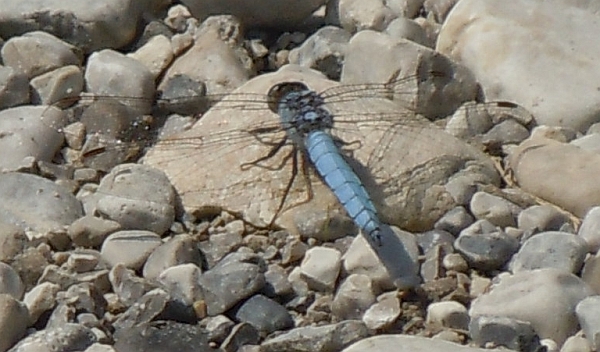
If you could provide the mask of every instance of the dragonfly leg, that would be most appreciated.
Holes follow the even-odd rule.
[[[283,137],[282,140],[272,146],[272,147],[268,154],[264,156],[249,162],[244,163],[240,165],[240,169],[244,171],[252,167],[261,167],[273,170],[277,170],[281,169],[289,159],[290,155],[286,156],[283,161],[278,167],[272,168],[267,167],[259,165],[262,162],[271,158],[276,155],[287,142],[287,137]]]
[[[298,170],[298,151],[295,146],[291,154],[292,160],[292,173],[290,178],[285,188],[283,197],[282,197],[277,209],[272,219],[269,224],[269,227],[272,227],[273,223],[274,223],[278,216],[282,211],[288,196],[290,190],[293,184],[297,174]],[[289,157],[291,155],[288,155],[288,159]]]

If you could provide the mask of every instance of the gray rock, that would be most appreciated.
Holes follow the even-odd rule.
[[[26,329],[30,323],[28,310],[27,310],[26,306],[18,301],[10,295],[6,294],[0,294],[0,351],[6,351],[25,335]]]
[[[441,230],[433,230],[422,233],[416,235],[417,242],[421,252],[426,253],[433,249],[437,246],[441,246],[445,252],[450,253],[454,251],[453,245],[455,238],[451,233]]]
[[[403,105],[430,118],[446,116],[456,110],[463,102],[473,100],[476,95],[476,85],[474,79],[466,69],[434,51],[407,40],[393,38],[385,34],[372,31],[361,31],[352,37],[349,44],[341,80],[345,84],[351,84],[388,82],[401,77],[393,76],[402,71],[405,76],[416,75],[425,75],[430,76],[431,71],[436,71],[442,76],[455,77],[451,82],[447,81],[444,89],[445,95],[437,95],[434,81],[421,81],[419,87],[410,86],[416,84],[409,81],[398,87],[394,87],[394,99]],[[416,89],[416,96],[406,93],[411,89]],[[364,70],[364,67],[377,67],[377,70]]]
[[[222,1],[214,0],[206,1],[190,0],[186,0],[182,3],[189,8],[194,17],[202,21],[211,15],[228,14],[236,16],[247,27],[256,27],[279,28],[289,29],[297,26],[307,19],[313,12],[326,3],[324,0],[312,0],[299,3],[295,1],[286,1],[282,2],[274,0],[264,0],[252,6],[233,0]],[[285,14],[277,10],[282,8],[286,9]]]
[[[189,350],[192,345],[195,352],[217,352],[216,348],[211,347],[208,340],[206,331],[197,325],[186,324],[172,321],[156,321],[125,329],[120,331],[113,347],[117,351],[139,351],[152,352],[175,351],[184,351]]]
[[[600,207],[592,207],[589,211],[585,216],[582,222],[578,232],[578,236],[585,240],[587,243],[591,252],[597,252],[600,248]]]
[[[371,280],[368,276],[359,274],[351,274],[341,284],[336,293],[330,309],[334,315],[341,320],[358,320],[362,319],[363,315],[372,304],[375,303],[376,299]]]
[[[469,326],[469,331],[475,342],[478,346],[485,347],[487,343],[496,346],[501,346],[518,351],[537,351],[541,350],[540,340],[531,324],[529,323],[505,317],[487,316],[481,316],[472,320]]]
[[[597,295],[588,297],[579,302],[576,307],[576,312],[578,319],[583,331],[593,350],[597,350],[600,346],[600,296]]]
[[[522,209],[515,204],[503,198],[483,192],[476,192],[471,201],[470,207],[473,214],[479,220],[485,219],[497,226],[504,227],[512,226],[513,227],[517,226],[516,219]]]
[[[464,207],[458,206],[448,212],[434,224],[436,229],[441,230],[447,231],[453,235],[457,235],[465,228],[473,223],[474,221],[473,217],[468,213]]]
[[[161,240],[159,235],[149,231],[131,231],[121,231],[111,234],[102,245],[101,252],[102,258],[112,267],[118,264],[122,264],[128,268],[136,270],[141,269],[149,256],[157,247],[161,245]]]
[[[522,321],[529,322],[541,338],[551,338],[559,344],[577,331],[578,322],[575,315],[575,307],[582,299],[594,293],[584,282],[574,275],[550,268],[522,272],[506,277],[493,287],[491,291],[480,296],[472,303],[469,313],[472,319],[481,316],[493,316],[506,317]],[[562,317],[555,320],[554,317]]]
[[[141,62],[152,73],[155,78],[158,78],[165,68],[171,63],[174,58],[173,50],[171,46],[171,41],[165,35],[158,35],[149,39],[148,42],[128,56],[131,57]]]
[[[508,164],[514,175],[518,184],[521,189],[545,200],[579,217],[583,217],[592,208],[600,203],[600,189],[596,180],[600,167],[598,163],[600,159],[598,153],[584,150],[575,146],[544,138],[538,137],[528,139],[512,150],[508,158]],[[544,174],[548,177],[539,177]]]
[[[362,339],[368,336],[368,331],[366,327],[363,323],[358,321],[348,320],[340,323],[320,326],[296,328],[270,339],[262,343],[261,348],[261,352],[277,352],[281,351],[296,352],[303,352],[307,351],[320,352],[342,350],[354,342]]]
[[[339,0],[338,8],[339,14],[339,21],[342,27],[347,31],[353,33],[368,29],[378,31],[383,31],[396,16],[392,10],[386,6],[383,1],[375,0],[360,1],[356,0]]]
[[[448,301],[446,302],[435,302],[430,304],[427,308],[427,316],[426,320],[428,324],[432,324],[439,327],[462,330],[467,330],[469,326],[469,316],[465,306],[457,302]]]
[[[173,266],[166,269],[159,275],[157,279],[173,299],[178,300],[188,305],[192,305],[203,298],[202,289],[198,283],[203,271],[196,265],[190,263]]]
[[[341,253],[335,249],[324,247],[313,247],[307,251],[303,260],[300,266],[301,272],[301,276],[306,282],[311,289],[324,292],[333,292],[341,267]]]
[[[468,271],[469,267],[467,262],[460,254],[456,253],[451,253],[443,257],[443,265],[446,270],[450,270],[458,272],[462,272],[466,273]]]
[[[286,265],[291,264],[303,258],[304,258],[305,254],[308,249],[308,245],[298,240],[290,239],[292,240],[286,242],[281,250],[282,264]]]
[[[0,21],[0,32],[5,38],[37,30],[44,30],[79,46],[87,52],[107,47],[119,48],[130,42],[136,34],[138,24],[144,11],[155,8],[163,2],[159,0],[154,0],[146,6],[137,6],[134,1],[106,1],[103,7],[92,1],[83,1],[70,4],[62,1],[46,0],[40,3],[26,3],[11,0],[5,4],[3,15]]]
[[[167,307],[169,296],[166,292],[160,289],[154,289],[141,297],[115,320],[113,324],[116,330],[121,330],[119,332],[120,336],[125,333],[126,329],[130,329],[136,326],[147,324],[155,319],[164,312]]]
[[[433,48],[434,43],[430,42],[428,37],[423,28],[418,24],[414,21],[408,18],[404,17],[399,17],[390,22],[385,31],[389,35],[394,38],[403,38],[414,42],[421,45],[428,47]]]
[[[246,323],[242,323],[235,326],[232,330],[229,336],[225,339],[221,345],[221,349],[226,352],[236,352],[242,350],[244,345],[254,345],[259,343],[260,339],[259,331],[250,324]]]
[[[38,331],[28,336],[13,347],[12,351],[26,352],[43,351],[67,351],[84,350],[96,342],[96,337],[90,329],[78,324],[67,323],[62,325]]]
[[[29,88],[29,83],[26,75],[15,68],[3,66],[0,66],[0,108],[4,109],[10,107],[21,105],[28,103],[30,99]]]
[[[600,133],[588,133],[588,134],[579,138],[573,140],[569,143],[582,149],[590,151],[596,152],[600,151]]]
[[[118,264],[112,268],[109,274],[109,279],[112,286],[112,289],[118,298],[120,302],[128,306],[132,305],[146,293],[154,288],[154,285],[147,280],[139,277],[135,275],[135,272],[127,268],[122,264]]]
[[[2,48],[1,53],[4,64],[19,70],[31,78],[63,66],[72,65],[80,66],[82,60],[80,55],[75,47],[46,32],[34,31],[11,39],[6,42]]]
[[[49,282],[45,282],[36,286],[25,294],[23,301],[27,307],[30,317],[30,321],[33,323],[37,322],[38,318],[45,312],[51,310],[57,303],[55,298],[60,289],[60,286]]]
[[[165,270],[171,267],[182,264],[190,263],[200,267],[204,261],[203,254],[197,246],[197,241],[192,237],[188,235],[178,235],[170,239],[166,242],[162,244],[153,251],[147,259],[143,269],[143,274],[146,279],[155,279]]]
[[[592,350],[589,342],[584,336],[572,336],[567,339],[561,348],[561,352],[592,352]]]
[[[9,265],[0,261],[0,294],[8,294],[19,300],[22,299],[25,289],[25,287],[21,279],[16,271]]]
[[[212,316],[220,314],[226,311],[245,298],[261,290],[265,286],[264,269],[260,265],[260,259],[256,256],[244,256],[237,253],[233,253],[222,259],[215,267],[204,273],[199,279],[199,283],[201,287],[207,307],[207,313]]]
[[[582,280],[588,284],[597,294],[600,293],[600,256],[597,252],[594,256],[591,255],[586,258],[581,274]]]
[[[1,222],[0,223],[0,261],[9,263],[14,260],[16,256],[24,250],[28,240],[23,230],[17,226]]]
[[[84,83],[82,70],[78,66],[72,65],[68,65],[45,73],[38,76],[31,80],[31,85],[33,89],[33,94],[32,101],[38,104],[45,104],[49,105],[57,103],[72,102],[79,96],[83,89]]]
[[[402,313],[400,304],[400,300],[395,293],[389,293],[381,295],[377,298],[377,302],[367,309],[363,315],[362,319],[366,326],[371,330],[386,329],[394,324]]]
[[[342,65],[348,42],[350,39],[350,33],[337,27],[331,26],[327,26],[321,28],[303,42],[301,46],[290,51],[289,58],[290,63],[314,69],[324,73],[329,78],[335,80],[339,79],[341,75]]]
[[[285,308],[278,303],[262,295],[254,295],[241,305],[235,315],[236,320],[250,324],[262,334],[267,335],[275,331],[288,329],[294,326],[294,322],[291,316]]]
[[[433,351],[456,352],[482,352],[489,351],[489,349],[475,348],[446,341],[439,339],[435,339],[417,336],[413,336],[402,334],[393,334],[389,335],[382,335],[370,337],[359,341],[344,349],[343,352],[370,352],[383,351],[406,352],[429,352]]]
[[[563,225],[570,223],[568,216],[550,205],[534,205],[523,210],[518,217],[518,227],[526,231],[531,231],[535,232],[540,231],[559,231]]]
[[[535,235],[526,240],[513,258],[510,264],[510,269],[514,273],[526,270],[530,270],[542,268],[554,268],[569,272],[576,274],[580,271],[583,265],[585,257],[588,252],[587,244],[582,238],[572,234],[561,232],[544,232]]]
[[[241,25],[238,20],[229,16],[216,16],[205,20],[195,33],[193,46],[175,60],[164,75],[163,81],[159,86],[159,90],[164,90],[166,83],[175,76],[182,75],[189,78],[193,81],[200,82],[206,85],[207,94],[219,94],[228,93],[248,80],[253,70],[252,64],[247,52],[241,48]],[[213,59],[218,56],[220,60]]]
[[[3,153],[3,157],[0,163],[0,169],[4,171],[16,171],[22,168],[27,168],[32,161],[26,158],[33,158],[34,161],[45,161],[50,162],[62,145],[64,141],[63,135],[59,131],[66,123],[66,115],[61,111],[53,107],[39,106],[22,106],[0,111],[0,128],[6,136],[0,140],[0,147],[4,150],[10,150],[12,153]]]
[[[443,23],[446,17],[452,8],[458,1],[456,0],[425,0],[423,3],[423,7],[424,11],[429,15],[427,16],[431,16],[439,23]]]
[[[65,227],[83,215],[81,203],[66,189],[51,181],[38,176],[21,173],[5,173],[0,175],[0,197],[3,201],[0,210],[0,221],[18,226],[25,230],[34,231],[44,234],[54,231],[63,232]]]
[[[125,229],[153,231],[161,236],[171,225],[175,215],[175,193],[166,176],[160,171],[147,166],[136,164],[123,164],[114,168],[101,182],[96,193],[95,211],[107,218],[117,222]]]
[[[454,244],[456,251],[460,253],[469,263],[472,267],[484,270],[493,270],[502,268],[503,266],[519,248],[519,242],[513,237],[500,230],[496,230],[492,232],[480,232],[476,229],[481,225],[477,222],[462,232],[456,240]]]
[[[284,297],[292,294],[293,290],[291,285],[287,278],[287,273],[284,268],[276,264],[270,264],[267,270],[264,274],[266,282],[263,292],[266,296],[273,298],[274,297]]]
[[[235,324],[231,319],[224,315],[218,315],[216,316],[203,318],[199,325],[205,327],[209,334],[209,340],[215,342],[221,343],[230,333]]]
[[[90,248],[99,248],[109,235],[122,229],[121,225],[117,222],[112,220],[104,219],[88,215],[75,220],[68,228],[67,233],[75,245]]]
[[[528,129],[517,121],[512,119],[508,119],[497,124],[488,131],[482,138],[482,143],[488,146],[497,147],[509,144],[517,144],[528,138],[530,134]]]

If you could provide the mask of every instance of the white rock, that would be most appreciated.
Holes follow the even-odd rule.
[[[322,247],[315,247],[308,250],[300,266],[301,270],[301,275],[311,289],[319,291],[331,292],[334,289],[341,265],[341,253],[335,249]]]
[[[506,100],[516,102],[531,111],[539,124],[571,127],[584,132],[592,123],[597,122],[598,108],[600,101],[600,91],[596,90],[600,75],[600,63],[595,58],[600,56],[600,43],[588,33],[600,32],[600,22],[597,17],[598,5],[594,2],[577,2],[565,0],[535,1],[520,0],[503,3],[492,0],[470,0],[459,2],[450,13],[441,30],[437,44],[438,51],[451,57],[470,68],[477,78],[488,100]]]

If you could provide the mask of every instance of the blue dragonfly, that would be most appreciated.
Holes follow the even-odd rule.
[[[404,227],[430,227],[432,222],[455,204],[439,187],[439,183],[468,162],[474,161],[492,182],[497,182],[497,175],[491,162],[481,153],[440,130],[414,112],[418,104],[408,99],[412,107],[407,108],[388,99],[395,95],[408,94],[410,85],[416,86],[427,80],[441,80],[440,85],[447,84],[447,78],[433,73],[425,77],[409,76],[383,84],[337,85],[312,73],[300,72],[281,72],[262,77],[224,98],[209,110],[189,131],[160,141],[143,157],[145,163],[165,171],[179,193],[184,207],[197,212],[226,209],[255,225],[294,228],[299,209],[322,213],[340,204],[374,247],[381,244],[380,232],[383,222]],[[438,198],[438,202],[430,206],[418,198],[425,193]],[[414,216],[417,211],[428,219],[422,220]]]

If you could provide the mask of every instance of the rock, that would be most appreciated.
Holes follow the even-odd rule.
[[[358,321],[349,320],[334,324],[319,326],[299,327],[265,341],[261,346],[261,352],[277,352],[281,351],[296,352],[314,351],[315,352],[325,352],[335,350],[342,350],[349,345],[368,336],[368,331],[364,324]]]
[[[199,280],[207,310],[208,315],[212,316],[220,314],[226,311],[245,298],[250,296],[263,288],[265,284],[264,271],[260,266],[255,263],[259,260],[256,256],[242,256],[237,253],[233,253],[225,257],[214,267],[202,275]]]
[[[391,9],[386,6],[382,0],[339,0],[338,9],[339,17],[339,21],[342,27],[347,31],[353,33],[368,29],[378,31],[383,31],[396,16]]]
[[[157,278],[164,288],[172,298],[180,301],[188,305],[192,305],[203,298],[202,290],[198,283],[202,272],[200,268],[193,264],[182,264],[166,268]]]
[[[579,228],[578,235],[587,242],[589,250],[592,252],[597,252],[600,248],[600,207],[592,207],[585,216]]]
[[[234,352],[241,351],[245,346],[258,344],[260,339],[259,333],[252,325],[245,323],[241,323],[236,326],[232,329],[231,334],[225,339],[221,345],[221,349],[226,352]]]
[[[251,65],[251,61],[248,55],[241,47],[241,25],[238,20],[230,16],[215,16],[204,21],[194,36],[194,44],[182,55],[176,58],[164,75],[163,81],[159,86],[160,91],[164,89],[164,84],[175,76],[182,75],[188,77],[193,81],[205,83],[207,93],[217,95],[227,93],[238,87],[248,80],[251,75],[253,68],[246,65]],[[208,4],[201,5],[206,9]],[[214,60],[214,57],[219,57],[219,60]]]
[[[18,226],[25,230],[38,232],[44,234],[54,232],[63,232],[65,227],[83,215],[81,203],[66,189],[51,181],[35,175],[20,173],[5,173],[0,175],[0,198],[4,200],[0,209],[0,221]]]
[[[511,151],[508,161],[509,165],[519,186],[526,192],[530,193],[562,208],[582,218],[590,209],[600,203],[600,188],[596,181],[596,177],[600,171],[600,157],[597,153],[583,150],[574,146],[543,138],[533,138],[527,140]]]
[[[65,3],[61,1],[46,0],[36,4],[10,0],[5,4],[4,11],[0,24],[0,32],[4,38],[10,37],[24,33],[39,30],[44,30],[77,45],[82,49],[87,52],[107,47],[119,48],[129,43],[135,36],[138,24],[144,12],[166,3],[161,0],[154,0],[146,6],[136,6],[135,1],[108,1],[99,6],[93,1],[83,1],[75,3]],[[50,18],[47,14],[53,14]]]
[[[577,331],[578,322],[575,316],[575,307],[582,299],[593,294],[592,290],[581,280],[574,275],[550,268],[525,271],[506,277],[488,293],[480,296],[472,303],[469,313],[472,319],[481,316],[491,316],[506,317],[530,323],[541,338],[551,338],[559,344]],[[561,317],[555,320],[554,317]]]
[[[339,79],[341,74],[342,66],[348,42],[351,38],[349,33],[337,27],[331,26],[327,26],[321,28],[311,36],[299,47],[290,51],[289,60],[290,63],[314,69],[324,73],[329,78],[333,80]]]
[[[84,83],[82,70],[78,66],[72,65],[64,66],[40,75],[31,80],[31,85],[33,89],[33,102],[40,104],[45,104],[49,105],[66,101],[77,98],[83,90]]]
[[[529,270],[544,268],[555,268],[567,272],[576,274],[581,270],[585,258],[588,252],[588,248],[586,242],[581,238],[572,234],[561,232],[544,232],[535,235],[526,240],[511,261],[510,268],[513,273]]]
[[[146,262],[143,269],[143,274],[146,279],[155,279],[165,270],[171,267],[182,264],[190,263],[200,267],[204,260],[202,252],[197,247],[197,241],[188,235],[179,235],[172,238],[158,247],[151,253]]]
[[[301,276],[306,282],[309,288],[315,290],[325,292],[332,292],[335,286],[339,273],[341,265],[341,253],[334,249],[323,247],[315,247],[308,250],[300,266],[301,272]]]
[[[467,330],[469,326],[469,317],[465,306],[457,302],[448,301],[446,302],[438,302],[430,304],[427,308],[427,316],[426,320],[428,324],[432,324],[439,327],[462,330]]]
[[[26,329],[30,323],[28,310],[25,305],[21,303],[11,296],[7,294],[0,294],[0,351],[6,351],[18,341],[26,334]]]
[[[592,352],[590,344],[586,338],[581,336],[571,336],[566,340],[561,349],[561,352]]]
[[[600,51],[598,43],[584,33],[594,32],[599,25],[596,19],[597,6],[591,4],[579,5],[569,1],[557,0],[540,3],[517,1],[507,6],[499,7],[497,2],[488,0],[484,1],[471,0],[460,2],[449,15],[441,29],[436,49],[470,68],[481,84],[484,96],[489,100],[512,101],[522,105],[532,113],[540,125],[566,126],[583,131],[596,121],[597,110],[585,107],[598,105],[600,93],[589,94],[595,87],[599,70],[596,61],[580,59],[596,57]],[[557,71],[549,68],[574,65],[576,61],[579,68],[578,72]],[[528,45],[532,36],[536,37],[537,46]],[[532,18],[546,18],[543,22],[527,20]],[[576,27],[570,22],[572,18],[578,18]],[[562,157],[554,156],[555,160],[570,160]],[[531,89],[522,90],[525,85]],[[569,166],[564,170],[573,170]],[[563,182],[571,183],[562,178]]]
[[[433,351],[456,352],[482,352],[489,351],[489,349],[475,348],[437,339],[415,336],[395,334],[396,335],[382,335],[370,337],[359,341],[344,349],[343,352],[368,352],[383,351],[406,352],[429,352]]]
[[[541,231],[557,231],[561,229],[563,225],[571,223],[568,216],[552,206],[548,205],[535,205],[525,209],[518,215],[518,228],[528,231],[532,231],[536,232]]]
[[[358,320],[362,319],[363,315],[370,306],[376,301],[376,297],[372,287],[371,280],[368,276],[359,274],[352,274],[345,279],[341,284],[335,295],[334,299],[331,306],[332,313],[341,320]]]
[[[155,289],[148,292],[141,297],[116,319],[113,324],[117,332],[117,336],[115,336],[117,340],[126,333],[128,329],[147,324],[156,319],[166,311],[169,298],[167,293],[161,289]]]
[[[401,314],[400,300],[395,293],[390,294],[384,294],[377,298],[377,302],[367,309],[363,315],[362,320],[368,328],[372,330],[385,329],[393,325]]]
[[[478,192],[473,195],[470,206],[475,218],[481,220],[485,219],[495,225],[501,227],[516,227],[516,218],[522,209],[515,204],[510,202],[506,199],[483,192]]]
[[[158,35],[151,38],[148,42],[131,54],[129,56],[141,62],[153,75],[155,79],[158,78],[163,71],[172,61],[174,57],[169,38],[163,35]]]
[[[62,325],[38,331],[28,336],[13,347],[14,351],[49,351],[47,350],[63,351],[84,350],[96,342],[96,338],[91,329],[78,324],[70,323],[66,323]]]
[[[535,351],[541,349],[540,340],[530,323],[517,320],[505,317],[485,316],[481,316],[472,320],[469,326],[469,331],[475,342],[475,343],[484,348],[488,344],[495,346],[501,346],[518,351]]]
[[[122,264],[116,264],[111,270],[109,274],[109,279],[112,286],[113,293],[116,295],[121,303],[130,306],[140,299],[143,295],[154,288],[153,284],[143,278],[136,276],[134,271],[127,268]]]
[[[228,0],[224,1],[214,0],[207,1],[191,0],[185,0],[182,3],[189,8],[192,14],[201,21],[212,15],[225,14],[229,14],[239,18],[242,23],[247,27],[261,27],[290,29],[300,24],[310,16],[313,12],[326,3],[324,0],[313,0],[300,2],[292,1],[263,0],[259,3],[250,6],[235,0]],[[286,9],[285,14],[278,10],[284,8]]]
[[[4,150],[11,150],[11,153],[4,153],[0,165],[0,169],[4,171],[15,171],[28,167],[31,161],[45,161],[50,162],[62,145],[64,140],[63,136],[59,131],[66,123],[66,115],[56,108],[43,106],[22,106],[0,111],[0,128],[6,136],[0,140],[0,147]]]
[[[0,261],[0,294],[9,294],[14,298],[19,300],[22,299],[25,289],[25,287],[21,279],[16,271],[9,265]]]
[[[23,229],[13,225],[2,222],[0,222],[0,261],[9,263],[15,259],[18,254],[23,252],[28,241]]]
[[[474,221],[473,217],[468,213],[464,207],[458,206],[448,212],[434,224],[436,229],[446,231],[454,235],[458,235],[461,231],[473,223]]]
[[[423,28],[413,20],[409,19],[409,17],[399,17],[390,22],[385,31],[389,35],[394,38],[401,38],[409,40],[421,45],[431,48],[435,45],[429,39]]]
[[[285,308],[278,303],[262,295],[254,295],[241,305],[235,315],[235,317],[238,321],[250,324],[262,334],[266,335],[279,330],[285,330],[294,326],[294,322],[291,315],[287,311]]]
[[[68,235],[75,245],[76,245],[88,248],[100,247],[105,240],[109,235],[122,229],[121,225],[117,222],[112,220],[104,219],[88,215],[74,221],[69,227],[67,231]]]
[[[57,302],[55,298],[60,289],[60,286],[49,282],[45,282],[36,286],[25,294],[23,301],[27,307],[30,317],[30,321],[33,323],[37,322],[38,318],[44,313],[54,308]]]
[[[80,54],[75,47],[46,32],[35,31],[30,32],[18,37],[15,37],[6,42],[2,48],[1,53],[4,64],[19,70],[26,74],[29,79],[39,75],[64,66],[71,65],[80,66],[82,60]]]
[[[578,303],[576,307],[576,313],[580,324],[584,333],[592,348],[592,349],[597,350],[600,345],[600,314],[599,308],[600,296],[590,296]]]
[[[461,232],[454,244],[456,250],[469,262],[470,266],[483,270],[491,270],[500,269],[512,256],[519,249],[519,242],[513,237],[500,230],[493,230],[489,232],[481,226],[494,228],[493,225],[485,220],[480,220]],[[487,232],[481,232],[482,229]]]
[[[101,252],[102,258],[112,267],[118,264],[122,264],[128,268],[136,270],[141,269],[149,256],[155,249],[161,245],[160,236],[150,231],[137,231],[132,230],[128,231],[121,231],[111,234],[102,245]]]
[[[142,351],[151,352],[174,351],[182,351],[187,350],[193,345],[194,350],[200,352],[216,352],[218,349],[211,347],[208,341],[206,331],[199,326],[170,321],[156,321],[121,330],[113,347],[117,351]]]
[[[0,66],[0,108],[4,109],[7,108],[25,104],[29,102],[30,98],[29,89],[29,83],[26,75],[15,68],[3,66]]]

